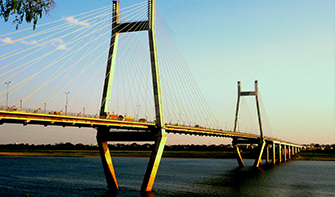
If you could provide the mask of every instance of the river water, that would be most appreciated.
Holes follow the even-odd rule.
[[[318,196],[335,196],[335,161],[292,161],[261,169],[252,168],[253,160],[244,160],[246,167],[238,168],[237,161],[233,159],[177,159],[163,158],[158,172],[151,196],[159,197],[164,196],[184,197],[205,196]],[[0,157],[0,196],[43,196],[114,196],[108,192],[100,158],[49,157]],[[149,158],[113,158],[113,161],[120,190],[116,196],[141,196],[139,191]]]

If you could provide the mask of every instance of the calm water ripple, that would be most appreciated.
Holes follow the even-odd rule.
[[[258,169],[252,167],[253,160],[244,160],[247,167],[237,168],[237,160],[229,159],[169,159],[163,158],[154,186],[153,191],[150,195],[156,197],[165,197],[172,196],[176,197],[213,196],[335,196],[335,163],[330,161],[292,161],[271,167],[266,167]],[[107,187],[101,163],[100,158],[78,158],[56,157],[0,157],[0,196],[34,196],[116,196],[107,192]],[[117,177],[120,190],[116,197],[129,196],[141,196],[139,191],[149,158],[113,158]]]

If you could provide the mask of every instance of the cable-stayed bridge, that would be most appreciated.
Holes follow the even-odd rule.
[[[239,166],[244,166],[238,144],[258,144],[259,151],[255,158],[255,166],[259,167],[265,149],[266,158],[269,163],[270,152],[268,148],[272,147],[272,162],[276,163],[289,158],[302,147],[298,144],[268,136],[262,125],[258,86],[256,81],[254,91],[242,91],[239,81],[235,120],[231,130],[221,128],[188,70],[166,28],[156,12],[154,0],[144,2],[121,9],[118,1],[113,2],[111,19],[109,6],[37,27],[38,32],[23,36],[19,36],[24,30],[0,36],[5,42],[0,47],[6,47],[5,53],[0,56],[1,66],[1,82],[6,84],[7,89],[0,93],[4,97],[0,101],[7,103],[0,109],[0,123],[16,123],[26,125],[34,124],[47,126],[80,127],[91,127],[97,129],[97,139],[108,186],[110,190],[119,190],[107,142],[112,141],[154,141],[155,145],[143,180],[142,191],[151,191],[167,138],[166,133],[171,133],[232,138]],[[258,133],[247,133],[239,130],[240,102],[246,96],[255,96],[258,122]],[[8,103],[15,97],[18,102],[14,105]],[[65,105],[59,104],[66,100]],[[24,107],[28,105],[31,110]]]
[[[0,112],[1,119],[0,124],[9,123],[21,124],[25,126],[29,124],[35,125],[53,126],[51,125],[67,127],[86,127],[97,128],[100,126],[105,126],[114,129],[121,130],[118,132],[112,132],[109,138],[110,141],[152,141],[153,137],[150,131],[155,129],[155,122],[126,121],[115,119],[103,119],[96,117],[85,117],[71,116],[37,113],[22,111],[7,111],[4,107]],[[226,137],[230,138],[237,137],[249,139],[259,139],[259,135],[250,133],[236,132],[212,128],[206,128],[195,126],[172,124],[166,124],[165,127],[167,133],[173,133],[205,136]],[[263,136],[266,141],[276,141],[283,144],[291,144],[295,146],[301,146],[298,144],[270,137]],[[127,130],[134,130],[134,132],[130,132]]]

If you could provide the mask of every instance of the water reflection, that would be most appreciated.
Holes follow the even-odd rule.
[[[13,157],[0,157],[0,196],[23,196],[27,193],[31,196],[99,196],[126,197],[130,196],[145,197],[167,197],[184,196],[188,197],[201,196],[335,196],[334,178],[334,163],[318,161],[292,161],[273,166],[263,166],[259,168],[253,168],[253,160],[245,160],[246,167],[240,168],[236,167],[237,163],[235,159],[167,159],[162,161],[161,167],[156,179],[152,193],[140,193],[140,188],[147,163],[147,159],[137,158],[115,158],[117,172],[123,172],[116,175],[121,186],[118,193],[108,192],[100,158],[45,158]]]
[[[175,193],[171,193],[163,196],[181,196],[185,197],[204,196],[273,196],[270,191],[267,190],[262,186],[265,181],[267,181],[267,174],[271,173],[273,167],[269,166],[265,168],[267,169],[257,168],[252,166],[248,167],[237,167],[222,174],[219,174],[214,177],[207,179],[196,180],[193,184],[193,191],[179,191]]]
[[[254,195],[258,195],[263,196],[265,191],[263,189],[259,189],[259,183],[264,181],[265,177],[264,174],[268,170],[264,170],[260,168],[256,168],[252,166],[248,167],[244,167],[242,168],[238,167],[231,170],[224,174],[218,176],[200,184],[209,185],[216,189],[218,193],[223,193],[228,196],[237,196]]]
[[[142,192],[141,195],[141,197],[155,197],[153,193],[151,192]]]
[[[128,196],[132,196],[136,197],[134,196],[143,197],[155,197],[155,195],[151,192],[142,192],[134,190],[121,190],[117,192],[111,191],[105,191],[107,192],[103,194],[99,197],[115,197]]]

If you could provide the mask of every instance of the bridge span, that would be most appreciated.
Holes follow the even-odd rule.
[[[108,139],[108,141],[152,141],[154,136],[154,131],[156,127],[154,122],[123,121],[123,120],[86,117],[70,116],[50,114],[36,113],[21,111],[12,111],[0,110],[0,124],[8,123],[21,124],[25,126],[30,125],[56,126],[71,127],[87,127],[96,129],[99,127],[105,127],[111,129]],[[165,124],[166,133],[205,136],[235,138],[241,138],[239,142],[243,143],[242,139],[256,140],[260,138],[260,136],[255,134],[239,132],[235,132],[227,130],[208,128],[204,128],[193,126],[170,124]],[[296,143],[265,136],[263,140],[297,147],[303,147]]]

